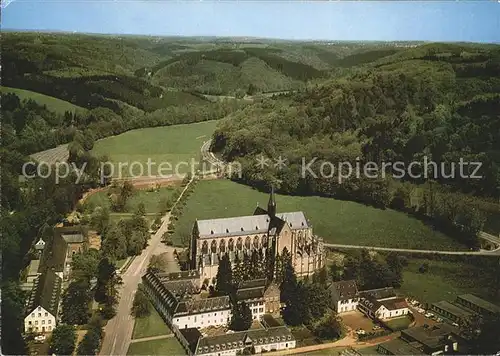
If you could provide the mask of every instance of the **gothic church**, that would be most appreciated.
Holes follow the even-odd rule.
[[[241,261],[246,253],[251,255],[254,250],[261,250],[264,257],[269,248],[274,254],[281,253],[286,248],[291,254],[293,263],[297,276],[303,276],[310,275],[324,266],[325,261],[323,239],[313,235],[312,228],[302,211],[283,213],[278,213],[275,199],[274,190],[272,190],[269,199],[267,210],[257,207],[253,215],[227,218],[197,220],[194,225],[191,242],[191,268],[199,270],[202,281],[208,279],[211,284],[217,273],[219,260],[224,254],[228,253],[230,261],[234,261],[237,255]]]

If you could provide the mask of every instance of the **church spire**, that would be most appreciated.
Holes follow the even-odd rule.
[[[275,217],[276,213],[276,203],[274,193],[274,186],[271,186],[271,191],[268,203],[268,207],[267,211],[269,216],[271,217]]]

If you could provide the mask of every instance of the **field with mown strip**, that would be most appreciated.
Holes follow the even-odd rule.
[[[326,242],[344,244],[421,249],[452,250],[464,250],[465,247],[446,235],[436,231],[422,222],[403,213],[388,209],[382,210],[356,203],[320,197],[304,197],[276,195],[278,212],[297,211],[302,210],[313,226],[314,233],[324,238]],[[248,215],[252,215],[257,203],[262,207],[266,207],[268,199],[268,194],[259,192],[249,187],[228,180],[200,181],[183,210],[182,214],[176,224],[173,240],[176,244],[182,241],[181,236],[190,236],[195,219],[202,219]]]
[[[0,87],[0,93],[4,94],[7,93],[13,93],[17,95],[21,100],[26,100],[31,99],[35,101],[41,105],[46,105],[48,109],[57,113],[63,114],[67,111],[74,112],[72,113],[79,112],[83,113],[87,112],[87,109],[73,104],[69,102],[53,97],[27,90],[20,89],[7,87]]]
[[[426,259],[412,259],[409,259],[409,265],[404,269],[403,276],[403,283],[400,290],[402,294],[413,297],[421,302],[432,303],[444,300],[453,302],[457,295],[471,293],[488,300],[491,296],[490,292],[492,280],[488,280],[481,268],[468,263],[462,262],[446,261]],[[428,271],[424,273],[419,273],[419,268],[423,263],[428,263]],[[492,301],[500,305],[500,299]]]
[[[96,142],[93,152],[98,155],[107,155],[114,167],[114,176],[118,177],[121,173],[121,177],[140,176],[148,176],[148,157],[151,161],[150,173],[154,176],[160,173],[164,175],[174,174],[178,164],[178,173],[182,174],[191,170],[190,166],[193,159],[199,162],[201,145],[210,138],[218,121],[207,121],[198,123],[149,128],[134,130]],[[157,172],[161,162],[163,171]],[[121,171],[119,165],[120,161],[122,164]],[[141,165],[144,169],[141,174]]]
[[[57,162],[66,162],[69,157],[68,145],[64,144],[48,150],[38,152],[31,155],[32,158],[39,162],[45,162],[49,164],[54,164]]]
[[[115,214],[126,216],[128,212],[130,214],[136,211],[139,204],[144,203],[146,214],[154,214],[159,212],[159,204],[162,199],[168,199],[180,185],[180,183],[174,183],[168,186],[159,188],[158,191],[150,191],[143,189],[136,189],[128,200],[125,208],[126,212],[124,213],[117,213]],[[109,192],[107,188],[106,190],[95,192],[86,199],[85,204],[96,207],[99,206],[111,209],[111,203],[108,194]]]

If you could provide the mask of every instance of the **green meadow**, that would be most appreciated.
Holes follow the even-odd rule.
[[[462,250],[466,248],[446,235],[436,231],[424,223],[404,213],[388,209],[382,210],[352,202],[320,197],[306,197],[277,195],[276,199],[278,212],[297,211],[303,211],[313,227],[313,232],[330,243],[375,246],[420,249],[453,250]],[[173,240],[178,243],[182,240],[181,236],[190,236],[195,219],[202,219],[248,215],[252,215],[256,206],[267,207],[268,194],[228,180],[215,180],[213,181],[200,181],[184,207],[182,214],[176,224]]]
[[[174,174],[177,166],[178,172],[182,174],[190,171],[192,160],[199,161],[201,156],[200,151],[202,144],[210,138],[218,121],[208,121],[198,123],[149,128],[132,130],[122,134],[97,141],[92,152],[98,155],[107,155],[114,166],[114,177],[118,176],[120,170],[123,177],[140,175],[144,176],[161,174],[165,175]],[[150,172],[148,172],[148,158],[150,162]],[[122,163],[121,170],[118,164]],[[190,165],[184,164],[186,162]],[[160,172],[158,170],[160,165]]]
[[[75,105],[69,102],[53,97],[49,96],[39,93],[27,90],[20,89],[7,87],[0,87],[0,94],[12,93],[16,94],[21,100],[26,100],[31,99],[41,105],[46,105],[48,109],[57,113],[63,114],[67,111],[74,112],[72,113],[78,112],[82,113],[87,112],[87,109]]]

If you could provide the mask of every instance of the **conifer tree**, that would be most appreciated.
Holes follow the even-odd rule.
[[[244,302],[239,303],[235,301],[233,305],[232,312],[232,316],[231,321],[229,327],[232,330],[237,331],[241,331],[248,330],[252,323],[252,314],[250,309],[248,305]]]
[[[232,270],[228,255],[224,254],[219,262],[218,270],[216,277],[216,291],[218,295],[230,295],[233,290],[233,283]]]
[[[280,286],[281,295],[280,296],[281,301],[286,303],[288,299],[289,301],[293,294],[297,289],[297,279],[294,268],[292,264],[291,256],[286,248],[283,251],[281,258],[281,261],[283,265],[283,279]]]

